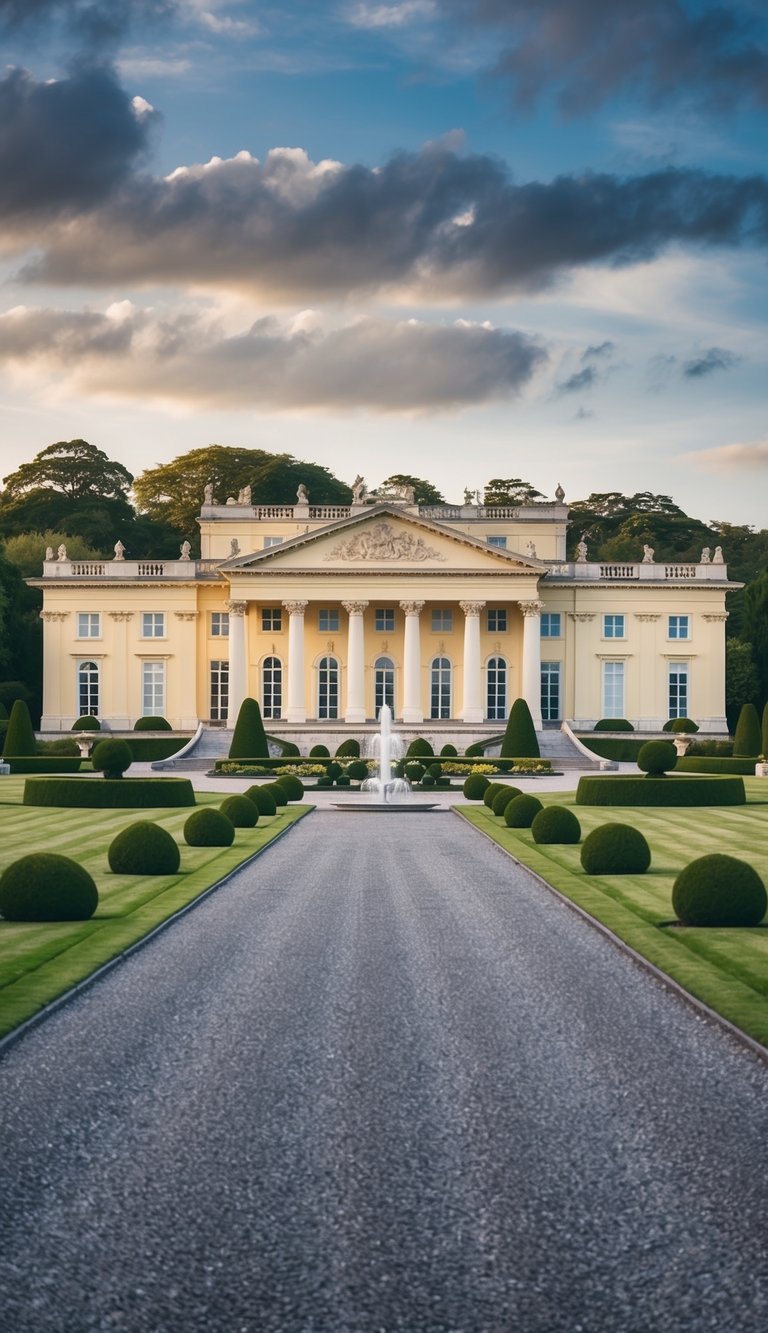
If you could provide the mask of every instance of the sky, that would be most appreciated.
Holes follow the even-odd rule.
[[[3,476],[56,440],[85,438],[136,473],[209,443],[261,448],[323,464],[345,481],[361,473],[371,487],[395,472],[427,478],[453,503],[494,477],[523,477],[549,498],[561,483],[570,501],[607,490],[666,493],[694,517],[766,527],[767,446],[768,8],[758,0],[351,0],[272,3],[214,0],[0,0],[0,460]]]

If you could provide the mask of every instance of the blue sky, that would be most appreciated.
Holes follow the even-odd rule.
[[[451,500],[497,476],[522,476],[549,496],[560,481],[572,500],[600,490],[664,491],[695,516],[765,526],[768,185],[764,169],[768,88],[768,20],[761,0],[613,0],[407,0],[274,5],[230,0],[0,0],[0,277],[0,421],[3,473],[57,439],[85,437],[135,472],[211,442],[287,451],[373,485],[394,471],[427,477]]]

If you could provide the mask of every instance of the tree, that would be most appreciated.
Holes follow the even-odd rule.
[[[6,557],[19,571],[24,578],[41,576],[45,551],[50,546],[55,552],[62,543],[66,545],[69,559],[86,560],[97,558],[102,554],[81,538],[60,530],[50,530],[42,531],[31,531],[8,537],[3,544],[3,550]]]
[[[483,502],[485,506],[502,505],[507,506],[517,506],[543,498],[542,493],[537,490],[529,483],[519,478],[494,478],[485,484]]]
[[[726,644],[726,710],[729,726],[732,730],[741,708],[747,702],[756,703],[760,696],[760,682],[753,656],[751,644],[739,639],[727,639]]]
[[[768,570],[764,570],[757,579],[747,585],[743,591],[743,620],[741,637],[751,645],[758,676],[761,703],[768,699]]]
[[[382,487],[397,486],[412,486],[414,490],[414,496],[416,504],[445,504],[445,498],[431,482],[408,474],[392,474],[381,483]]]
[[[118,536],[124,536],[134,519],[134,511],[128,496],[133,476],[121,464],[111,461],[103,451],[80,439],[48,446],[32,460],[4,478],[5,489],[0,497],[0,516],[4,532],[9,535],[31,531],[57,530],[70,535],[79,535],[92,546],[109,551]]]
[[[717,533],[700,521],[689,517],[667,495],[641,492],[628,497],[619,492],[591,493],[587,500],[573,502],[570,506],[571,530],[569,543],[571,559],[582,532],[586,533],[593,558],[600,560],[637,560],[642,558],[643,545],[648,545],[658,552],[659,557],[684,561],[698,559],[702,547],[717,545]]]

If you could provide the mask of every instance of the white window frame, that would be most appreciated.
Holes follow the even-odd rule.
[[[495,654],[488,661],[486,667],[486,716],[489,721],[501,721],[506,719],[508,710],[509,665],[503,656]]]
[[[453,629],[453,613],[452,608],[434,608],[431,613],[431,631],[434,633],[452,633]]]
[[[76,662],[76,712],[78,716],[92,716],[99,717],[100,713],[101,679],[100,663],[84,657]],[[86,698],[83,697],[84,687]],[[84,674],[87,670],[87,680]]]
[[[267,607],[263,607],[261,611],[261,631],[267,633],[280,633],[283,631],[282,608],[278,607],[271,608]]]
[[[394,608],[378,607],[375,610],[375,632],[380,633],[393,633],[395,628],[395,613]]]
[[[77,612],[77,639],[97,639],[101,638],[101,614],[92,612]]]
[[[141,688],[142,716],[156,716],[160,717],[165,715],[166,695],[166,661],[149,659],[142,662],[141,667]]]
[[[143,640],[150,639],[164,639],[166,636],[166,613],[155,611],[143,611],[141,614],[141,637]]]
[[[541,708],[543,721],[559,721],[562,717],[562,688],[563,680],[562,663],[558,661],[546,661],[542,660],[540,669],[541,679]],[[553,711],[552,702],[553,698],[556,699],[556,706]],[[556,684],[556,690],[552,686]]]
[[[284,538],[281,536],[272,535],[263,537],[263,548],[266,549],[275,547],[283,544]]]
[[[670,641],[690,641],[690,616],[687,614],[670,614],[668,617],[668,629],[667,636]]]
[[[430,660],[430,720],[442,720],[449,719],[452,715],[453,665],[450,659],[442,654]],[[437,695],[435,688],[437,683]]]
[[[506,535],[490,535],[486,538],[488,546],[498,549],[507,549],[508,539]]]
[[[541,614],[540,637],[550,639],[562,637],[562,612],[545,612]]]
[[[395,714],[395,663],[391,657],[385,655],[377,658],[374,663],[374,716],[378,720],[381,707],[384,703],[389,704],[392,714]]]
[[[507,633],[509,624],[507,608],[492,608],[487,610],[487,628],[489,633]]]
[[[669,719],[690,716],[689,708],[690,698],[690,663],[686,660],[679,661],[669,661],[667,665],[667,713]],[[673,697],[673,675],[678,677],[674,684],[674,700]]]
[[[262,713],[264,718],[272,720],[280,719],[282,715],[283,681],[283,663],[277,655],[270,655],[262,661],[261,673],[262,695]]]
[[[602,701],[602,718],[621,718],[625,717],[626,699],[626,673],[624,660],[607,660],[602,663],[601,695]],[[616,689],[617,683],[621,688]]]
[[[337,608],[318,608],[318,631],[324,633],[335,633],[339,632],[340,626],[340,616]]]
[[[211,637],[229,638],[229,613],[224,611],[212,611],[210,614],[210,633]]]
[[[624,640],[626,637],[626,613],[607,613],[603,615],[603,638],[613,640]],[[617,622],[620,622],[620,632],[617,631],[619,627]]]
[[[337,720],[340,715],[341,683],[341,668],[339,660],[334,654],[329,653],[323,655],[318,661],[316,671],[317,675],[316,682],[317,716],[319,720]],[[326,673],[326,680],[322,678]]]
[[[215,659],[210,662],[209,671],[209,717],[211,721],[226,721],[228,714],[229,682],[229,659]]]

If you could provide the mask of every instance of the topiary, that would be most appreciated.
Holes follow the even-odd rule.
[[[34,756],[37,752],[36,741],[28,706],[23,700],[17,699],[13,703],[3,745],[3,756],[15,757]]]
[[[450,758],[457,757],[458,753],[457,748],[452,744],[448,743],[443,745],[440,751],[440,756]]]
[[[583,842],[581,852],[581,864],[587,874],[638,874],[646,872],[651,862],[651,852],[647,841],[641,832],[633,827],[622,823],[607,823],[592,830]]]
[[[87,714],[77,718],[73,724],[71,730],[74,731],[101,731],[101,724],[98,718]]]
[[[224,847],[231,846],[235,837],[235,828],[231,821],[222,811],[209,806],[196,809],[186,820],[183,829],[183,835],[187,845],[199,847]]]
[[[178,871],[180,863],[180,850],[173,836],[165,829],[151,821],[141,820],[128,826],[115,836],[109,846],[107,856],[109,866],[114,873],[148,875],[172,875]]]
[[[635,730],[633,724],[626,719],[622,718],[601,718],[593,727],[593,731],[632,732]]]
[[[761,731],[761,748],[760,753],[764,756],[768,757],[768,699],[763,708]]]
[[[279,743],[282,745],[281,754],[283,758],[291,758],[300,757],[300,749],[298,745],[291,741],[284,741]]]
[[[339,787],[348,787],[352,784],[348,774],[343,771],[336,780],[336,785]]]
[[[343,770],[341,765],[335,762],[331,762],[327,767],[326,771],[326,775],[335,781],[342,775]]]
[[[409,745],[406,754],[406,758],[426,758],[434,756],[434,750],[430,742],[425,737],[417,737],[412,740]]]
[[[523,698],[517,698],[511,708],[501,747],[501,756],[505,758],[540,758],[540,750],[533,721],[528,704]]]
[[[268,785],[264,785],[254,784],[246,790],[244,794],[255,806],[259,814],[268,816],[276,814],[277,807],[273,795],[268,789]]]
[[[433,787],[436,783],[436,779],[433,773],[428,769],[423,775],[421,781],[421,787],[426,788]]]
[[[762,921],[768,906],[768,896],[762,880],[757,871],[748,863],[728,855],[714,853],[703,856],[689,863],[678,875],[673,885],[672,904],[679,921],[685,926],[722,927],[756,926]]]
[[[269,748],[258,702],[252,698],[246,697],[240,707],[228,755],[229,759],[256,758],[265,758],[269,756]]]
[[[483,774],[470,774],[465,780],[462,788],[464,797],[468,800],[474,801],[478,801],[482,800],[487,789],[491,785],[489,779]]]
[[[223,800],[220,806],[220,812],[228,818],[235,828],[252,828],[257,824],[259,817],[259,812],[255,804],[245,794],[233,794]]]
[[[147,730],[156,731],[169,731],[174,730],[168,720],[161,716],[155,716],[145,715],[136,720],[133,727],[133,731],[143,731]]]
[[[413,786],[421,782],[426,771],[423,765],[415,762],[405,763],[404,775]]]
[[[756,707],[753,703],[747,703],[742,706],[738,719],[734,737],[733,757],[756,757],[761,751],[762,739],[761,726]],[[6,740],[6,752],[11,753],[7,749]]]
[[[331,788],[333,787],[333,779],[326,776],[322,776],[317,779],[316,787],[324,789]]]
[[[335,753],[337,758],[360,758],[360,744],[358,740],[354,738],[347,738],[338,746]]]
[[[111,738],[100,741],[94,748],[91,757],[92,766],[94,770],[103,772],[104,777],[108,779],[122,779],[124,772],[130,767],[132,760],[132,752],[127,741]]]
[[[70,757],[77,757],[80,753],[77,742],[72,737],[63,737],[47,742],[38,742],[38,752],[42,755]]]
[[[504,812],[504,820],[507,827],[516,828],[529,828],[535,816],[542,808],[542,802],[535,796],[528,794],[520,794],[507,803]]]
[[[267,784],[262,790],[268,791],[272,796],[277,807],[285,807],[288,803],[288,798],[286,792],[277,782]]]
[[[285,794],[288,802],[300,801],[304,794],[304,786],[298,776],[291,774],[283,774],[276,780],[276,784]]]
[[[438,762],[436,762],[427,766],[427,770],[433,777],[438,778],[442,773],[442,765]]]
[[[509,801],[522,794],[521,789],[517,787],[504,785],[496,794],[492,802],[491,807],[493,814],[498,817],[502,817]]]
[[[676,717],[668,720],[664,725],[662,729],[666,732],[671,732],[677,734],[696,734],[699,730],[698,725],[691,719],[687,717]]]
[[[346,768],[347,775],[354,781],[364,781],[368,776],[368,767],[366,762],[360,759],[355,759]]]
[[[466,758],[478,758],[484,756],[484,747],[479,741],[471,744],[466,748],[464,753]]]
[[[493,801],[498,793],[506,789],[504,785],[498,782],[490,782],[483,795],[483,803],[490,809],[492,809]]]
[[[92,916],[98,904],[98,892],[92,876],[78,863],[60,854],[35,852],[24,856],[6,867],[0,879],[0,912],[7,921],[58,921],[87,920]]]
[[[640,749],[636,761],[639,768],[650,778],[658,778],[664,776],[668,770],[673,769],[677,761],[677,752],[674,745],[671,741],[656,740],[645,743]]]
[[[557,805],[550,805],[537,812],[531,825],[531,829],[534,840],[537,844],[578,844],[581,837],[581,826],[575,814],[568,807]]]
[[[323,744],[318,744],[311,747],[309,751],[309,758],[330,758],[330,752],[328,747]]]
[[[451,784],[450,776],[446,775],[442,775],[436,779],[436,786],[441,787],[449,788]]]

